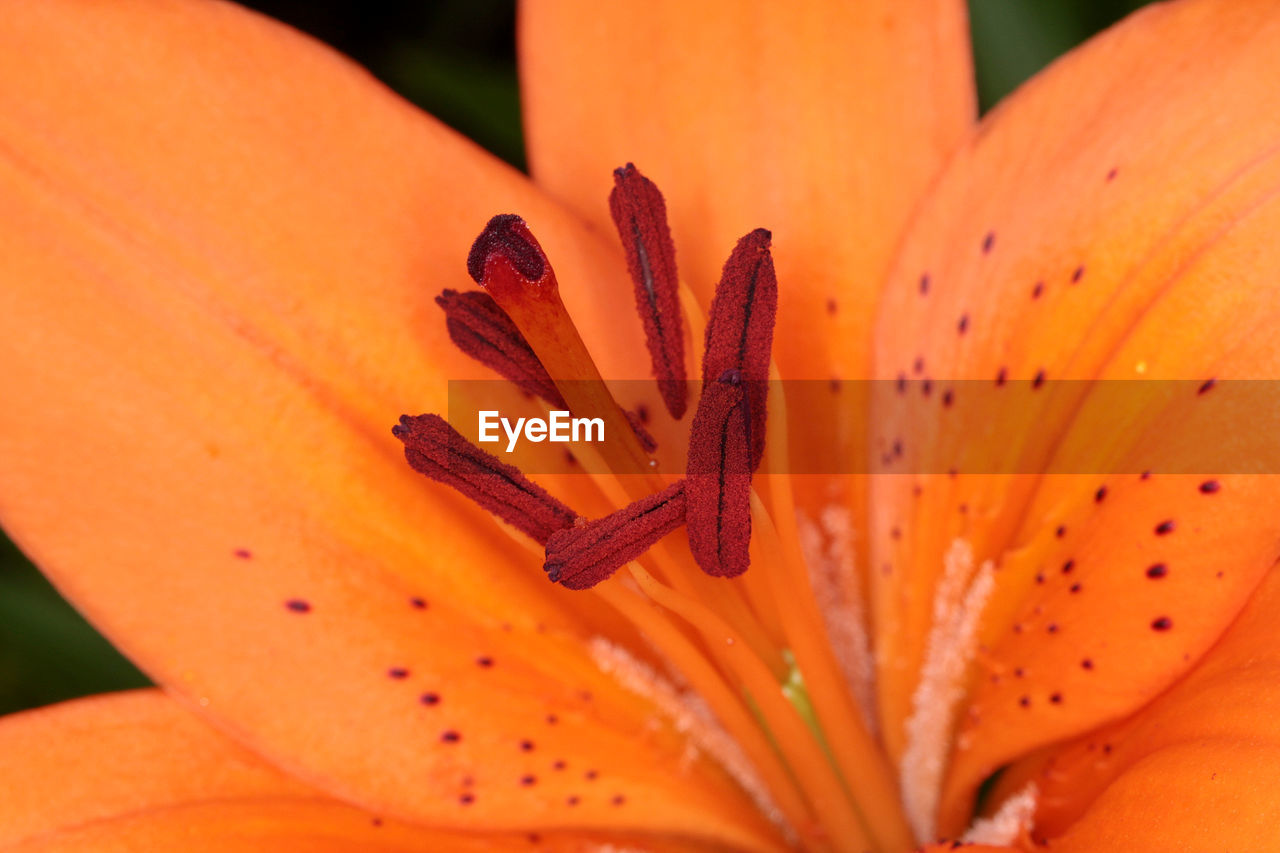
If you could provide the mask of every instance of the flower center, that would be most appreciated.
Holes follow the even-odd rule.
[[[732,748],[720,757],[793,839],[807,848],[846,850],[904,850],[913,846],[888,761],[864,721],[871,713],[855,703],[829,641],[801,551],[790,482],[784,474],[757,475],[765,454],[786,454],[785,403],[768,399],[777,292],[768,231],[759,228],[740,239],[729,256],[708,312],[695,410],[689,430],[684,477],[663,479],[651,455],[654,446],[637,415],[625,411],[612,396],[562,302],[553,268],[523,220],[512,214],[493,217],[472,246],[467,269],[483,291],[445,291],[438,299],[454,344],[529,394],[581,418],[599,419],[613,440],[599,446],[608,471],[590,475],[602,493],[626,496],[623,508],[590,519],[581,515],[503,461],[473,445],[438,415],[403,416],[394,430],[412,468],[455,489],[543,546],[548,580],[572,590],[588,590],[635,627],[703,701]],[[663,197],[631,164],[617,171],[609,205],[623,246],[659,395],[670,418],[680,420],[688,407],[683,326],[698,310],[679,282]],[[687,548],[667,535],[684,526]]]

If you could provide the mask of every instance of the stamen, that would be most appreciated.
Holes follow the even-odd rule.
[[[764,450],[768,370],[777,300],[777,287],[769,248],[771,233],[759,228],[741,239],[726,263],[712,303],[706,333],[706,350],[703,361],[703,389],[691,429],[688,453],[687,516],[690,548],[701,569],[714,576],[733,577],[745,572],[749,564],[751,474],[758,468]]]
[[[734,577],[745,572],[749,564],[748,548],[751,531],[750,499],[751,481],[750,454],[750,417],[747,393],[735,370],[729,370],[723,380],[704,387],[692,425],[688,452],[687,503],[688,534],[690,549],[699,566],[710,575],[721,577]]]
[[[405,444],[405,457],[412,468],[425,476],[449,486],[542,544],[546,544],[554,532],[572,526],[578,517],[574,512],[514,468],[473,445],[437,414],[403,415],[391,432]]]
[[[684,482],[680,481],[659,492],[649,495],[606,517],[582,522],[553,533],[546,542],[546,560],[544,567],[550,580],[576,590],[587,589],[608,578],[619,568],[643,554],[651,545],[683,523],[685,511]]]
[[[763,451],[765,433],[767,381],[777,303],[777,284],[770,252],[771,233],[764,229],[756,229],[738,242],[725,265],[710,309],[702,374],[704,386],[731,370],[737,370],[746,386],[750,413],[751,471],[758,467]]]
[[[463,352],[492,369],[527,392],[543,399],[556,408],[565,409],[567,405],[551,378],[517,327],[489,294],[482,291],[460,292],[446,288],[435,300],[446,313],[446,326],[451,339]]]
[[[615,186],[610,195],[610,211],[626,254],[629,271],[635,287],[636,306],[642,320],[653,370],[665,405],[673,418],[681,419],[687,408],[687,394],[682,325],[674,244],[669,230],[664,199],[656,186],[630,163],[614,172]]]

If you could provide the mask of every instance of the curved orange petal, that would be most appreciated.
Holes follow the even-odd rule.
[[[1269,378],[1280,372],[1280,349],[1266,332],[1280,317],[1270,286],[1280,266],[1273,234],[1280,223],[1280,127],[1274,122],[1280,23],[1273,4],[1188,2],[1150,8],[1064,59],[1004,104],[940,179],[903,246],[879,315],[876,375],[929,377],[936,389],[928,404],[982,426],[991,412],[964,402],[994,392],[1019,403],[1029,425],[1021,440],[986,449],[989,461],[1025,470],[1134,472],[1104,476],[883,478],[873,496],[876,635],[884,725],[896,753],[902,754],[939,582],[956,539],[971,545],[973,560],[957,570],[963,585],[992,560],[992,587],[976,637],[979,664],[960,685],[971,693],[938,732],[957,743],[943,797],[943,830],[964,824],[973,792],[983,778],[1017,755],[1130,713],[1186,671],[1228,625],[1275,559],[1280,485],[1267,478],[1232,477],[1210,496],[1191,477],[1138,477],[1143,452],[1204,440],[1196,419],[1216,397],[1196,394],[1200,379]],[[1054,379],[1191,379],[1119,423],[1103,387],[1078,400]],[[877,441],[913,443],[905,420],[884,417]],[[1159,562],[1170,567],[1165,584],[1147,577],[1146,569]],[[1156,530],[1166,520],[1175,521],[1176,536]]]
[[[817,378],[865,376],[873,301],[908,213],[943,160],[970,128],[975,110],[964,5],[952,0],[927,0],[787,5],[768,2],[665,2],[598,4],[587,13],[570,2],[527,3],[520,8],[520,50],[526,130],[532,172],[539,184],[605,229],[611,229],[602,200],[609,192],[612,169],[630,160],[656,182],[666,197],[682,278],[707,302],[728,252],[741,235],[761,225],[772,230],[780,293],[775,351],[786,378]]]
[[[6,851],[111,850],[290,850],[325,851],[445,849],[463,851],[528,849],[532,839],[526,834],[472,834],[426,829],[400,823],[324,797],[220,734],[156,689],[94,697],[6,717],[0,724],[0,746],[6,759],[0,766],[0,848]],[[544,835],[537,838],[542,850],[595,850],[604,838]],[[654,840],[619,837],[613,841],[653,844]],[[658,839],[656,849],[686,849]]]
[[[1127,840],[1135,824],[1144,828],[1144,844],[1150,849],[1267,849],[1275,845],[1274,829],[1280,810],[1280,732],[1274,711],[1280,701],[1280,632],[1274,616],[1280,603],[1280,573],[1269,574],[1237,621],[1189,675],[1130,718],[1049,752],[1031,766],[1009,770],[1010,784],[1036,783],[1040,795],[1035,834],[1052,839],[1054,850],[1102,850]]]
[[[145,669],[232,734],[304,778],[377,810],[440,823],[494,827],[639,825],[748,846],[766,844],[770,832],[746,796],[705,758],[681,764],[686,740],[591,662],[582,640],[610,622],[597,602],[546,585],[533,557],[515,547],[483,516],[410,472],[389,429],[400,413],[445,408],[444,376],[465,374],[447,345],[432,297],[442,286],[464,285],[463,252],[490,212],[505,209],[524,212],[556,259],[571,303],[608,302],[606,281],[629,293],[617,256],[517,176],[400,101],[348,62],[287,29],[227,4],[157,4],[31,2],[12,5],[0,41],[0,187],[6,226],[0,234],[0,396],[11,402],[0,415],[0,515],[15,538],[93,622]],[[611,335],[602,325],[589,330],[597,344]]]

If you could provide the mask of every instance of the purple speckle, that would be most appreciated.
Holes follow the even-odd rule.
[[[303,614],[310,612],[312,608],[309,602],[301,599],[290,599],[285,602],[285,607],[292,612]]]

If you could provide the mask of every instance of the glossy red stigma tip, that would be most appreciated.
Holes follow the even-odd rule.
[[[487,271],[490,261],[496,258],[505,258],[515,272],[528,282],[538,282],[543,279],[548,268],[546,257],[522,218],[514,214],[500,214],[491,218],[474,242],[468,255],[467,264],[468,273],[479,284],[486,285]]]

